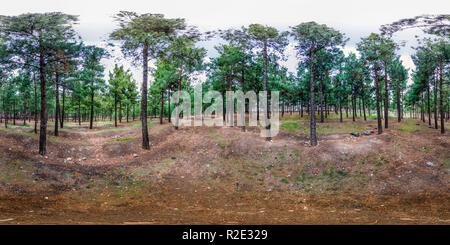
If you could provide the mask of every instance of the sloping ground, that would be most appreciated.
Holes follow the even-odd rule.
[[[115,128],[108,124],[89,130],[84,126],[72,125],[66,126],[58,137],[50,136],[47,158],[37,154],[37,138],[32,135],[32,129],[24,127],[11,127],[7,130],[0,130],[0,223],[124,223],[143,222],[159,224],[192,223],[236,224],[247,223],[311,223],[315,224],[340,223],[450,223],[449,182],[449,137],[410,120],[399,124],[395,122],[381,135],[352,137],[346,131],[373,129],[374,120],[367,122],[345,122],[356,126],[338,125],[338,129],[326,129],[328,125],[336,125],[334,121],[321,125],[323,129],[318,147],[308,147],[308,133],[284,128],[271,142],[260,137],[258,128],[251,128],[245,133],[239,128],[218,128],[198,127],[174,129],[170,124],[150,123],[151,149],[147,151],[140,149],[140,122],[124,123]],[[287,123],[297,122],[296,118]]]

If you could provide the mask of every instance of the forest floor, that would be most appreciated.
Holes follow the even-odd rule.
[[[0,224],[450,224],[450,138],[448,132],[444,135],[415,119],[405,119],[400,123],[390,117],[389,126],[381,135],[376,135],[376,119],[370,117],[366,122],[359,118],[353,123],[349,117],[341,124],[333,113],[324,123],[318,123],[319,146],[308,147],[309,118],[286,114],[281,120],[280,133],[269,142],[260,137],[258,127],[248,127],[246,133],[237,127],[182,127],[177,131],[167,121],[160,126],[158,118],[149,121],[150,150],[141,150],[141,126],[139,121],[120,123],[116,129],[111,122],[96,122],[93,129],[89,131],[87,123],[66,122],[58,137],[53,136],[53,125],[50,121],[46,157],[38,155],[38,136],[33,133],[33,123],[22,127],[18,120],[16,126],[0,127]],[[374,130],[374,134],[355,137],[348,133],[356,131],[360,133],[365,130]]]

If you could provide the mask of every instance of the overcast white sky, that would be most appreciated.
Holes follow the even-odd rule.
[[[229,0],[225,1],[201,0],[118,0],[101,1],[87,0],[64,1],[60,0],[15,0],[13,1],[2,1],[0,9],[0,15],[15,15],[28,12],[42,12],[59,11],[79,16],[80,21],[76,28],[85,42],[99,45],[117,25],[112,20],[112,16],[120,10],[135,11],[139,13],[161,13],[170,18],[179,17],[185,18],[189,24],[197,26],[203,31],[221,28],[239,27],[253,23],[259,23],[273,26],[285,31],[291,26],[308,21],[313,21],[330,26],[346,34],[350,39],[345,49],[347,51],[355,51],[355,45],[359,40],[372,32],[378,32],[380,25],[390,23],[399,19],[425,14],[450,14],[450,1],[440,0],[412,0],[406,1],[384,0],[373,0],[369,1],[357,0],[315,0],[311,1],[293,0]],[[408,40],[407,46],[414,45],[414,35],[421,32],[409,31],[396,35],[395,40]],[[411,48],[405,47],[400,52],[404,65],[409,68],[414,68],[410,56],[412,52]],[[293,53],[287,64],[290,71],[294,71],[297,64]],[[207,48],[209,56],[214,56],[214,42],[202,44]],[[141,81],[140,69],[133,68],[134,76],[137,81]],[[113,67],[113,60],[103,61],[107,66],[105,74]],[[129,63],[122,61],[128,67]]]

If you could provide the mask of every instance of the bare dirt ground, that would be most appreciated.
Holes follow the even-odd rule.
[[[147,151],[141,149],[140,122],[122,123],[115,129],[110,122],[97,122],[94,129],[89,130],[86,124],[66,123],[58,137],[53,136],[53,125],[49,125],[48,155],[44,158],[37,153],[38,141],[31,127],[17,125],[0,128],[0,224],[450,224],[450,178],[450,137],[416,120],[407,119],[398,124],[393,117],[388,128],[380,135],[350,136],[351,131],[376,130],[375,118],[364,122],[360,117],[356,123],[348,119],[341,125],[336,118],[328,118],[326,123],[319,124],[319,145],[313,148],[308,146],[307,118],[288,115],[282,120],[281,133],[269,142],[259,136],[259,128],[249,127],[246,133],[237,127],[182,127],[177,131],[167,122],[161,125],[154,118],[149,125],[151,149]]]

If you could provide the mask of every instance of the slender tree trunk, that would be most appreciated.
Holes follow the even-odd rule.
[[[302,118],[304,113],[303,106],[303,100],[301,100],[300,103],[301,116]]]
[[[320,123],[323,123],[324,121],[323,104],[323,87],[322,89],[323,84],[321,83],[323,83],[322,79],[320,79],[319,86],[319,95],[320,111]]]
[[[12,103],[13,101],[13,125],[16,125],[16,110],[15,109],[16,101],[13,99]]]
[[[117,99],[118,96],[116,91],[114,98],[114,124],[116,128],[117,126],[117,103],[118,103],[117,101],[118,97]]]
[[[122,102],[123,101],[119,100],[119,123],[123,122],[121,121],[122,119]]]
[[[310,120],[310,144],[311,146],[315,146],[317,145],[316,126],[315,109],[314,88],[314,59],[315,47],[315,43],[313,42],[310,49],[310,101],[310,109],[311,113]]]
[[[78,120],[80,126],[81,124],[81,97],[78,101]]]
[[[366,121],[367,120],[366,115],[365,100],[365,88],[363,80],[361,80],[361,91],[362,89],[361,94],[362,105],[363,113],[364,121]]]
[[[381,100],[380,96],[379,85],[378,70],[379,69],[375,68],[375,77],[376,95],[376,100],[377,116],[377,120],[378,134],[381,134],[382,132],[382,124],[381,117],[380,104]]]
[[[437,116],[438,118],[437,101],[437,96],[438,80],[436,76],[434,78],[434,90],[433,88],[434,92],[434,115],[435,129],[438,129],[438,120]]]
[[[148,149],[150,148],[147,124],[147,94],[148,72],[148,45],[144,43],[143,52],[143,78],[142,87],[141,108],[141,112],[142,134],[142,148],[144,149]]]
[[[354,93],[353,91],[351,96],[352,104],[352,121],[355,121],[356,114],[356,110],[355,97]]]
[[[384,111],[385,117],[385,128],[388,128],[388,120],[389,114],[388,116],[389,110],[389,97],[388,88],[387,71],[387,64],[388,63],[384,62],[384,77],[385,83],[384,81],[385,93]]]
[[[430,85],[428,81],[427,84],[427,98],[428,106],[427,104],[428,112],[428,125],[431,126],[431,111],[430,96]]]
[[[60,126],[62,129],[64,125],[65,109],[65,86],[63,86],[62,102],[62,106],[61,117],[60,122]]]
[[[94,91],[92,88],[91,93],[91,98],[90,119],[90,124],[89,129],[92,129],[93,128],[94,112]]]
[[[39,148],[39,155],[45,155],[46,153],[47,128],[47,116],[48,118],[47,109],[46,84],[45,73],[46,73],[45,68],[46,68],[45,59],[44,55],[43,48],[41,47],[39,59],[40,80],[41,94],[41,104],[40,123],[40,127]]]
[[[443,63],[442,59],[439,64],[439,81],[440,79],[439,88],[439,94],[440,92],[439,98],[440,96],[439,101],[441,125],[441,134],[444,134],[445,132],[444,118],[445,118],[444,112],[443,101]]]
[[[164,90],[161,90],[160,109],[160,114],[159,116],[160,120],[160,124],[163,124],[163,114],[164,98]]]
[[[181,68],[179,72],[178,87],[177,102],[176,102],[178,106],[177,105],[175,111],[176,109],[175,125],[175,129],[178,130],[179,126],[179,106],[181,94],[181,90],[182,76],[182,72]],[[225,113],[222,115],[224,116],[223,120],[225,121]],[[225,92],[223,90],[223,99],[224,97]]]
[[[24,101],[23,108],[23,113],[24,111],[23,116],[23,125],[25,126],[26,125],[26,121],[27,117],[26,115],[27,107],[25,102]]]
[[[244,107],[244,111],[242,117],[242,122],[243,124],[241,128],[241,131],[244,132],[246,131],[245,124],[246,123],[245,120],[246,111],[245,108],[246,107],[245,98],[243,102],[242,102]],[[242,91],[245,97],[245,71],[246,70],[242,69],[241,74],[241,83]],[[284,106],[283,109],[284,111]]]
[[[421,96],[421,119],[424,123],[425,121],[425,117],[424,102],[424,98],[423,98],[424,96],[422,91]]]
[[[171,93],[169,88],[168,93],[168,122],[171,123],[171,112],[170,101]]]
[[[267,39],[264,39],[263,52],[263,88],[267,93],[267,97],[268,99],[267,84],[267,64],[268,60],[267,55]],[[265,109],[265,117],[264,119],[266,123],[266,130],[268,133],[266,140],[269,141],[271,140],[270,130],[269,111],[269,105],[268,100],[265,104],[266,108]]]
[[[56,69],[55,76],[55,114],[55,122],[54,135],[57,136],[59,135],[58,126],[58,122],[60,110],[59,97],[59,73]]]
[[[400,96],[400,85],[398,82],[397,87],[397,114],[398,122],[401,122],[402,117],[401,116],[401,111]]]
[[[35,74],[33,73],[34,92],[34,100],[35,104],[34,117],[34,133],[37,134],[37,129],[38,113],[38,109],[37,92],[37,83],[35,79]]]

